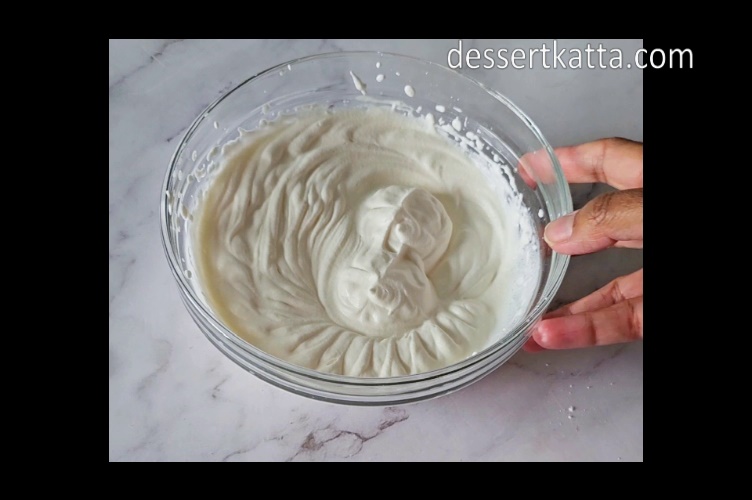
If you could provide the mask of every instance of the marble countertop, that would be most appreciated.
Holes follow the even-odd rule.
[[[346,407],[311,400],[280,390],[247,373],[215,349],[194,324],[181,301],[160,242],[158,205],[162,181],[172,153],[191,122],[208,104],[246,78],[270,66],[305,55],[342,50],[379,50],[408,54],[446,64],[448,50],[458,45],[458,40],[110,40],[109,49],[109,461],[643,461],[643,343],[533,355],[522,352],[484,379],[451,395],[411,405],[381,408]],[[643,75],[639,69],[545,69],[539,66],[533,69],[461,69],[504,94],[530,115],[555,147],[604,137],[619,136],[641,141],[643,132]],[[579,298],[618,276],[642,267],[642,251],[611,250],[573,259],[557,299],[559,304]],[[463,40],[463,48],[527,48],[542,44],[540,40]],[[576,208],[603,190],[589,185],[573,187]],[[642,40],[591,40],[632,53],[642,46]],[[584,48],[588,40],[559,40],[560,46]]]

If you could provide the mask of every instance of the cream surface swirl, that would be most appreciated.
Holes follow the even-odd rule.
[[[507,183],[489,177],[491,170],[479,168],[465,152],[437,132],[432,123],[374,107],[368,110],[310,111],[280,119],[257,130],[245,132],[223,147],[217,170],[198,209],[194,237],[200,281],[206,297],[222,321],[239,336],[274,356],[315,370],[360,377],[384,377],[418,373],[444,367],[469,356],[486,346],[492,331],[502,334],[526,311],[535,290],[536,261],[526,254],[537,249],[530,219]]]

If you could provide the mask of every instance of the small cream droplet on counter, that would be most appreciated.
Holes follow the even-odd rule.
[[[410,85],[406,85],[404,88],[404,91],[406,95],[410,97],[414,97],[415,96],[415,92],[414,88]]]
[[[219,125],[217,121],[214,121],[213,123],[213,127],[216,129],[220,128],[219,127]]]
[[[441,105],[442,104],[437,104],[435,107],[436,111],[443,113],[447,110],[446,109],[445,106]]]
[[[460,131],[462,130],[462,123],[458,116],[452,122],[451,124],[454,129],[459,132]]]
[[[377,69],[381,67],[381,63],[380,61],[376,63],[376,67]]]
[[[376,77],[376,81],[380,83],[381,81],[382,83],[385,78],[385,75],[383,74],[378,74]]]

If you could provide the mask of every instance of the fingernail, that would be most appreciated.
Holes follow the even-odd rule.
[[[560,243],[569,239],[572,235],[575,216],[576,212],[573,212],[562,217],[548,224],[545,229],[544,234],[544,239],[549,243]]]

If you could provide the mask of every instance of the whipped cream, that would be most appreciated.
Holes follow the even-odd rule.
[[[400,376],[441,368],[469,357],[509,331],[525,314],[536,292],[540,266],[539,248],[531,215],[499,165],[460,148],[475,141],[453,144],[431,120],[406,117],[384,108],[329,111],[316,109],[281,117],[224,145],[216,160],[217,164],[197,211],[193,233],[197,273],[206,298],[220,319],[239,336],[272,355],[305,367],[330,373],[364,377]]]

